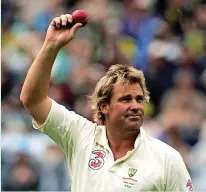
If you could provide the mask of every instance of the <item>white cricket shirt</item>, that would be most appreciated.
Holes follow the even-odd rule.
[[[64,152],[67,158],[69,171],[72,182],[72,192],[127,192],[150,191],[192,191],[193,189],[190,177],[181,156],[177,151],[166,144],[158,140],[147,135],[143,129],[140,129],[140,133],[135,142],[135,148],[127,153],[124,157],[114,161],[113,155],[111,150],[109,147],[105,127],[95,124],[79,115],[52,101],[52,107],[48,116],[44,124],[40,126],[38,130],[47,135],[59,145]],[[37,128],[35,121],[33,126]]]

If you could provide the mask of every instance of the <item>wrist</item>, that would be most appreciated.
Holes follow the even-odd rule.
[[[60,46],[54,41],[48,41],[46,39],[43,45],[43,49],[44,47],[47,51],[48,50],[55,52],[59,52],[61,48],[61,46]]]

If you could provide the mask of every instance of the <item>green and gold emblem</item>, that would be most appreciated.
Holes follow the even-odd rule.
[[[138,169],[130,168],[129,167],[128,173],[129,177],[132,177],[136,174],[137,170]]]

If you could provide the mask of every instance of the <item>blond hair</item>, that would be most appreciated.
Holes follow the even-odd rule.
[[[105,116],[102,112],[100,107],[102,103],[107,102],[105,103],[109,103],[112,96],[113,90],[114,85],[119,82],[128,85],[128,84],[139,83],[142,89],[144,96],[146,102],[149,102],[149,93],[146,87],[144,75],[142,71],[138,70],[131,66],[127,65],[119,64],[115,64],[117,65],[112,65],[106,73],[99,81],[97,84],[93,93],[90,97],[90,105],[93,110],[94,110],[94,114],[93,116],[96,123],[103,125],[105,120]]]

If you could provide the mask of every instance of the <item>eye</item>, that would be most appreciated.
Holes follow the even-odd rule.
[[[132,99],[130,98],[123,98],[122,101],[124,102],[128,102]]]
[[[126,103],[131,101],[131,98],[129,97],[124,97],[122,98],[118,101]]]
[[[140,96],[139,95],[136,99],[137,102],[139,103],[143,103],[144,101],[144,97]]]

